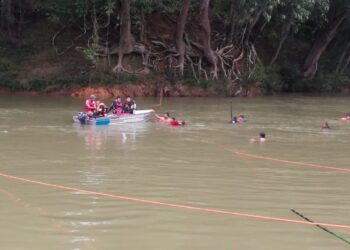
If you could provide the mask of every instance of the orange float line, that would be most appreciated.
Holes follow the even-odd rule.
[[[337,167],[333,166],[328,166],[316,164],[300,162],[296,161],[287,160],[270,157],[252,154],[239,151],[235,151],[227,149],[225,149],[238,155],[239,155],[251,158],[260,159],[264,160],[277,162],[302,166],[313,168],[316,168],[326,170],[336,171],[346,173],[350,173],[350,169]]]
[[[133,202],[146,204],[166,207],[170,207],[201,212],[214,214],[218,214],[238,217],[247,218],[258,220],[280,222],[298,224],[306,225],[310,225],[314,226],[317,225],[334,228],[350,230],[350,226],[346,225],[326,223],[311,222],[284,218],[257,215],[245,213],[206,208],[172,203],[163,202],[132,197],[93,191],[82,189],[65,186],[61,185],[48,183],[36,180],[0,173],[0,177],[1,177],[27,183],[58,189],[76,192],[92,195],[100,196],[105,197],[112,199],[123,200]]]

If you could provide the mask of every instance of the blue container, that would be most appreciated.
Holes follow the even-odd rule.
[[[110,122],[110,118],[97,118],[96,121],[96,125],[108,125]]]

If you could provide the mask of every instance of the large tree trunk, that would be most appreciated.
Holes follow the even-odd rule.
[[[209,8],[210,0],[201,0],[200,5],[200,15],[199,13],[200,21],[200,25],[202,28],[205,34],[206,39],[204,40],[203,47],[203,52],[205,57],[214,68],[212,74],[213,72],[213,78],[217,78],[217,57],[214,52],[211,48],[211,28],[209,18]]]
[[[292,25],[292,21],[288,22],[286,26],[284,27],[283,28],[280,41],[279,42],[278,46],[270,62],[270,65],[273,65],[277,59],[284,43],[288,36]]]
[[[345,58],[350,48],[350,42],[348,42],[339,59],[335,72],[338,73],[339,73],[340,69],[341,69]]]
[[[228,35],[227,34],[228,39],[227,39],[229,43],[233,43],[235,30],[235,17],[234,12],[236,5],[235,0],[232,0],[230,8],[230,19]]]
[[[134,46],[135,42],[131,32],[131,27],[130,6],[130,1],[128,0],[121,0],[120,21],[120,37],[118,49],[118,64],[114,67],[113,71],[118,72],[120,72],[124,70],[122,64],[123,57],[125,54],[129,54],[134,51]]]
[[[303,67],[304,73],[304,77],[307,79],[313,79],[316,74],[318,65],[318,61],[330,42],[332,41],[337,34],[341,25],[346,18],[350,13],[343,11],[342,6],[338,6],[336,1],[332,1],[330,7],[328,15],[329,24],[327,28],[315,42],[312,47],[305,60]],[[343,12],[339,15],[337,15],[338,10],[339,11]]]
[[[178,66],[182,75],[183,75],[184,66],[185,62],[185,51],[186,51],[184,39],[184,32],[190,3],[190,0],[183,0],[182,8],[179,16],[177,21],[176,34],[176,44],[177,50],[179,54],[179,62]]]
[[[248,26],[248,30],[246,35],[244,39],[244,41],[248,41],[252,33],[253,29],[257,23],[261,16],[266,10],[268,8],[269,0],[261,0],[261,2],[259,3],[261,6],[260,8],[256,10],[250,19]]]
[[[345,64],[341,70],[340,73],[344,73],[348,66],[349,66],[350,62],[350,55],[349,53],[347,60],[346,59]]]

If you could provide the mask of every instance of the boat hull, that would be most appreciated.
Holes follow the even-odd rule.
[[[153,110],[135,110],[133,114],[111,115],[106,116],[108,117],[94,118],[90,118],[83,120],[84,121],[79,120],[78,116],[73,116],[73,119],[74,123],[77,123],[89,125],[97,125],[120,124],[135,123],[146,122],[151,120],[152,118],[152,114]]]

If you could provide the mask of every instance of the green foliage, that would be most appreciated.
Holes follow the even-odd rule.
[[[90,14],[96,10],[97,13],[103,13],[109,15],[114,11],[115,6],[115,2],[102,0],[95,0],[91,1],[83,0],[38,0],[36,4],[36,9],[40,11],[44,11],[50,20],[54,22],[61,23],[69,23],[77,19],[81,18]]]
[[[214,51],[232,43],[241,51],[252,43],[258,51],[261,63],[257,64],[253,72],[247,72],[247,55],[239,62],[243,76],[242,84],[249,86],[259,86],[269,93],[283,91],[293,92],[302,91],[333,91],[349,85],[349,73],[338,74],[334,73],[338,61],[344,46],[349,41],[350,21],[346,20],[336,41],[327,48],[330,52],[323,55],[318,66],[319,74],[314,81],[303,80],[300,68],[306,55],[317,35],[327,23],[327,13],[330,8],[331,0],[210,0],[210,15],[212,27],[212,45]],[[38,39],[40,32],[36,33],[37,28],[32,26],[31,38],[27,37],[27,43],[36,42],[36,52],[24,42],[13,51],[0,43],[0,51],[3,57],[10,58],[9,55],[14,55],[10,61],[0,58],[0,85],[15,89],[38,90],[44,90],[55,87],[68,87],[74,85],[86,86],[90,84],[113,85],[136,82],[138,76],[131,74],[121,74],[117,76],[110,72],[100,72],[98,68],[98,60],[93,50],[105,46],[113,47],[118,43],[120,27],[119,23],[120,17],[118,13],[120,6],[120,0],[36,0],[36,11],[30,14],[26,13],[24,23],[28,27],[37,20],[47,23],[45,27],[52,27],[51,23],[58,24],[63,31],[58,33],[55,47],[62,51],[71,46],[80,52],[81,56],[75,57],[70,54],[59,57],[51,51],[55,58],[42,57],[46,60],[51,60],[58,64],[63,63],[74,69],[65,71],[60,75],[45,77],[32,76],[24,82],[18,80],[23,62],[32,63],[32,54],[40,54],[42,50],[47,50],[51,45],[52,37],[58,30],[51,30],[45,39]],[[165,13],[174,21],[182,7],[182,0],[130,0],[132,32],[137,41],[141,25],[146,22],[145,18],[152,18],[152,12],[160,12]],[[180,82],[188,85],[206,88],[214,86],[224,91],[225,87],[223,76],[219,66],[219,81],[213,80],[206,80],[199,76],[194,77],[191,67],[185,67],[184,76],[180,76],[176,70],[165,72],[168,81],[174,84]],[[282,37],[288,37],[280,52],[278,59],[278,66],[266,66]],[[191,1],[188,21],[197,21],[200,1]],[[13,24],[20,23],[18,19],[19,1],[12,1],[12,8],[16,13],[9,13],[7,22]],[[141,63],[134,61],[133,57],[128,55],[128,66],[138,68]],[[350,4],[350,0],[335,0],[340,7]],[[152,50],[152,41],[143,41],[148,49]],[[243,39],[251,27],[252,31],[247,39]],[[145,30],[145,40],[152,30]],[[202,53],[194,47],[190,44],[195,53]],[[186,34],[190,40],[194,40],[191,34]],[[166,44],[172,50],[175,44]],[[1,22],[3,30],[9,29]],[[75,65],[76,61],[80,60],[80,66]],[[168,40],[172,34],[165,34]],[[209,67],[207,63],[204,68],[209,71]],[[83,75],[74,73],[85,71]],[[198,40],[204,39],[198,34]],[[228,38],[228,33],[235,37]],[[159,39],[163,41],[161,36],[153,39]],[[12,38],[18,35],[14,32]],[[84,70],[79,69],[84,64]],[[93,64],[96,68],[92,69]]]
[[[95,56],[94,52],[91,48],[81,47],[77,46],[79,47],[76,47],[76,50],[81,51],[83,55],[86,59],[94,62],[95,60]]]
[[[344,87],[350,87],[350,76],[345,74],[327,73],[320,73],[314,80],[310,82],[314,88],[312,91],[333,92],[339,91],[340,90]]]
[[[278,67],[274,66],[265,66],[261,64],[257,64],[251,75],[245,75],[246,79],[244,81],[245,84],[249,86],[255,86],[260,87],[267,93],[272,93],[279,92],[282,90],[283,84],[281,80],[281,76],[280,76]]]

